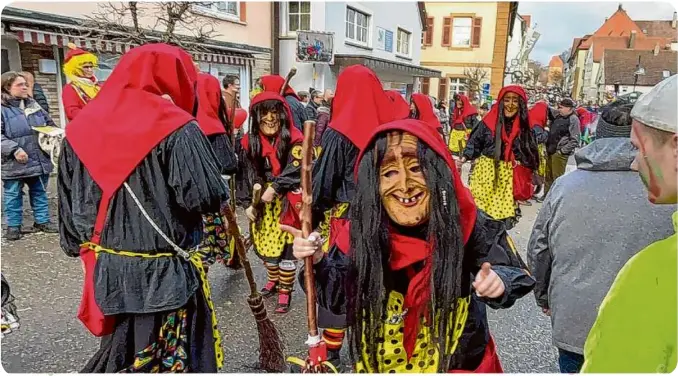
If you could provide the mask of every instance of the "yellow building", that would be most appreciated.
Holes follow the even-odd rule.
[[[442,72],[442,78],[423,79],[421,91],[439,99],[449,101],[454,93],[470,94],[475,97],[480,95],[483,84],[490,84],[490,94],[494,99],[503,85],[507,46],[511,29],[517,14],[517,2],[426,2],[427,29],[422,38],[421,65]]]

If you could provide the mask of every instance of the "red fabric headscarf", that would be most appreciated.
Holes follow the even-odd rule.
[[[431,298],[431,279],[434,245],[428,241],[410,237],[393,232],[389,234],[391,250],[390,266],[392,270],[407,270],[410,280],[404,303],[403,309],[408,309],[408,313],[405,317],[404,348],[410,357],[413,352],[420,321],[421,315],[425,313]],[[460,176],[444,141],[434,127],[426,126],[421,120],[405,119],[383,124],[374,130],[367,145],[373,142],[378,135],[392,131],[400,131],[407,132],[415,136],[434,151],[444,160],[450,169],[460,213],[460,225],[464,244],[468,241],[475,225],[477,210],[470,192],[462,183]],[[344,253],[349,253],[350,241],[350,222],[337,237],[336,244]],[[414,271],[411,266],[424,260],[424,268],[418,272]],[[356,167],[356,177],[361,160],[364,155],[364,148],[360,153]]]
[[[395,107],[394,112],[395,115],[394,120],[405,119],[409,117],[410,107],[406,100],[403,97],[399,91],[395,90],[386,91],[387,96],[391,99]]]
[[[433,111],[433,105],[429,97],[423,94],[418,93],[414,93],[412,96],[412,100],[417,108],[419,115],[418,119],[428,124],[435,129],[443,128],[442,127],[438,118]]]
[[[393,103],[386,94],[381,83],[373,71],[363,65],[354,65],[346,68],[342,71],[337,80],[336,91],[332,106],[332,118],[328,126],[349,139],[354,145],[360,149],[364,148],[373,130],[379,125],[394,120]]]
[[[527,103],[527,97],[523,87],[516,85],[510,85],[502,88],[499,93],[497,100],[497,105],[493,106],[486,116],[482,120],[490,130],[494,137],[496,126],[499,116],[505,116],[499,113],[498,110],[500,106],[498,105],[506,94],[510,92],[514,93],[520,96],[525,103]],[[506,127],[502,127],[502,140],[506,145],[504,159],[506,161],[510,161],[514,159],[512,145],[514,140],[520,132],[520,117],[517,113],[514,118],[513,124],[510,135],[506,133]]]
[[[219,106],[222,99],[221,94],[221,87],[217,78],[209,74],[199,73],[197,86],[198,98],[198,111],[196,118],[201,129],[206,136],[226,133],[226,128],[219,118]]]
[[[539,126],[545,128],[547,123],[548,117],[548,111],[549,111],[547,103],[543,101],[540,101],[535,103],[528,113],[530,125],[531,129],[535,126]]]
[[[467,96],[459,94],[454,95],[461,100],[463,104],[463,108],[455,107],[453,114],[452,125],[461,124],[465,126],[464,120],[469,116],[477,115],[477,111],[475,107],[471,103]]]
[[[181,49],[165,44],[148,44],[133,49],[124,55],[95,99],[90,102],[66,128],[66,137],[93,179],[101,189],[104,198],[112,196],[149,152],[169,135],[193,119],[197,73],[190,55]],[[164,93],[169,95],[174,103],[161,97]]]
[[[268,100],[275,100],[282,103],[286,113],[287,121],[285,125],[290,133],[290,145],[303,141],[303,134],[297,128],[293,126],[293,120],[292,113],[284,98],[273,92],[265,91],[253,97],[250,107],[250,114],[256,115],[254,109],[256,105]],[[262,157],[268,158],[271,165],[273,176],[278,176],[282,171],[282,164],[288,161],[279,162],[277,155],[277,150],[280,139],[280,132],[276,138],[275,142],[271,144],[267,137],[263,137],[259,134],[255,135],[248,133],[241,138],[241,146],[249,153],[249,136],[259,137],[262,149],[261,151]]]
[[[279,75],[267,75],[260,78],[263,90],[269,92],[273,92],[279,94],[286,79]],[[293,89],[288,85],[285,91],[285,96],[289,95],[293,95],[297,100],[301,100]]]

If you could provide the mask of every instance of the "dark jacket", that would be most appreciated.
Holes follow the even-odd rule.
[[[483,156],[493,159],[495,150],[495,143],[494,136],[491,130],[485,125],[484,121],[479,121],[472,131],[463,153],[463,155],[466,159],[471,161]],[[520,135],[513,140],[513,150],[516,160],[530,169],[535,170],[539,167],[537,166],[530,166],[526,157],[520,150]],[[505,152],[506,143],[502,141],[501,146],[502,149],[501,154],[503,156]]]
[[[45,95],[41,85],[36,82],[35,84],[34,82],[33,93],[33,97],[36,102],[49,114],[50,109],[48,103],[46,95]]]
[[[556,116],[556,117],[551,124],[546,145],[548,154],[552,155],[558,152],[566,156],[572,155],[579,144],[580,136],[580,123],[576,113],[574,112],[567,116]]]
[[[322,141],[322,137],[326,128],[329,123],[330,117],[330,109],[323,106],[317,107],[316,128],[314,142],[314,146],[320,146]]]
[[[320,106],[315,103],[316,102],[311,101],[306,105],[305,109],[306,117],[307,120],[316,120],[316,119],[318,115],[318,109]]]
[[[302,103],[293,95],[288,95],[284,98],[290,107],[292,114],[295,127],[303,132],[303,123],[308,119],[306,113],[306,109]]]
[[[1,131],[2,179],[19,179],[33,177],[52,173],[53,165],[48,154],[41,149],[37,132],[31,127],[40,126],[56,126],[47,113],[35,100],[29,98],[24,100],[25,108],[21,109],[21,101],[16,99],[3,100],[1,115],[2,120]],[[19,149],[23,149],[28,155],[28,163],[19,163],[13,154]]]

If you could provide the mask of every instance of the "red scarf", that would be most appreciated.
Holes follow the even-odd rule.
[[[221,87],[218,79],[210,74],[200,73],[198,76],[197,90],[198,94],[198,112],[196,115],[196,119],[200,128],[206,136],[226,133],[226,129],[219,117],[219,107],[222,99],[221,94]]]
[[[463,108],[455,107],[453,114],[452,125],[460,124],[465,127],[464,121],[468,116],[477,115],[477,111],[475,107],[471,103],[467,96],[460,94],[455,94],[463,103]]]
[[[540,101],[535,103],[529,111],[529,117],[530,127],[534,129],[534,126],[538,126],[545,129],[547,123],[548,117],[548,110],[549,112],[548,106],[545,101]]]
[[[255,114],[254,107],[261,102],[268,100],[276,100],[282,103],[287,115],[287,124],[285,124],[290,133],[290,138],[289,145],[302,142],[304,137],[302,133],[297,128],[292,125],[293,119],[291,111],[285,100],[279,95],[273,92],[265,91],[255,96],[252,100],[250,107],[250,114]],[[282,172],[283,166],[277,155],[277,151],[280,140],[279,133],[272,145],[267,137],[258,134],[252,136],[260,138],[261,150],[261,156],[268,159],[271,165],[273,176],[277,176]],[[249,154],[249,138],[252,133],[247,133],[241,140],[241,145]]]
[[[483,121],[490,130],[492,135],[495,136],[496,125],[500,116],[505,116],[498,113],[499,105],[505,95],[509,92],[519,95],[526,104],[527,102],[527,97],[523,88],[517,85],[510,85],[502,88],[497,99],[497,105],[494,106],[483,119]],[[514,157],[512,145],[514,140],[520,132],[520,118],[518,112],[514,118],[511,130],[511,134],[507,134],[506,127],[502,127],[502,133],[501,137],[504,144],[506,145],[504,159],[506,161],[513,161]]]
[[[412,94],[412,99],[417,109],[419,115],[418,119],[428,124],[435,129],[442,128],[442,127],[438,118],[435,114],[433,110],[433,105],[429,97],[423,94],[417,93]]]

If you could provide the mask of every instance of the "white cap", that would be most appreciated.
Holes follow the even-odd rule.
[[[658,83],[651,91],[640,97],[635,103],[631,112],[631,117],[647,126],[664,131],[672,133],[678,133],[678,75],[674,75]]]

